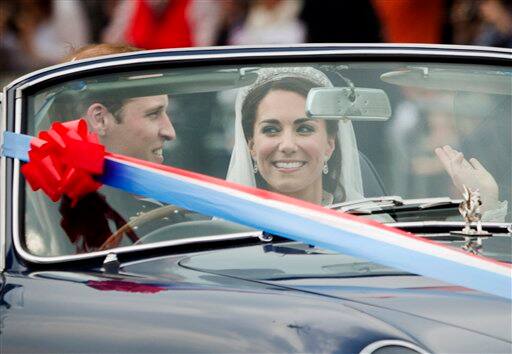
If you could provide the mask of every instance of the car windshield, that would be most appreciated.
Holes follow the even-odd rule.
[[[27,134],[35,135],[50,128],[52,123],[84,119],[108,151],[179,168],[283,194],[325,206],[368,198],[396,196],[405,201],[413,199],[422,205],[438,198],[462,199],[463,186],[480,193],[482,204],[482,221],[510,222],[512,168],[511,111],[512,74],[509,68],[498,66],[402,62],[360,62],[319,62],[278,64],[209,66],[188,68],[157,68],[77,78],[42,88],[28,96],[25,113]],[[24,247],[31,254],[44,257],[80,254],[113,248],[210,235],[252,233],[249,228],[144,197],[105,186],[81,199],[76,205],[66,198],[54,203],[41,192],[33,192],[27,183],[25,190]],[[412,210],[401,216],[392,212],[367,216],[383,222],[430,220],[443,221],[463,220],[456,206],[432,212]],[[362,212],[375,209],[378,203],[374,201],[357,209]]]

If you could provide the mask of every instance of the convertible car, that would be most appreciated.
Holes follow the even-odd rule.
[[[509,49],[478,47],[409,45],[305,45],[273,47],[231,47],[133,52],[74,61],[31,73],[6,86],[1,97],[0,276],[0,353],[245,353],[357,353],[361,354],[512,353],[512,112],[512,55]]]

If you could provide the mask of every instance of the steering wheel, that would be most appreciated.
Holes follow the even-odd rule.
[[[114,233],[100,246],[99,250],[105,250],[118,247],[125,233],[134,233],[137,228],[149,222],[171,216],[175,217],[189,212],[188,210],[172,205],[166,205],[141,214],[133,218],[127,223],[125,224]],[[138,238],[134,240],[130,237],[135,245]]]

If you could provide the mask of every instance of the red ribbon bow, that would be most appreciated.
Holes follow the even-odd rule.
[[[29,153],[29,162],[20,169],[34,191],[41,188],[54,203],[61,198],[63,194],[71,198],[73,206],[83,196],[97,190],[102,184],[93,179],[93,175],[103,174],[103,165],[106,152],[104,146],[100,144],[96,134],[88,132],[86,120],[80,119],[64,123],[57,122],[52,124],[51,129],[39,133],[38,137],[31,140],[31,149]]]

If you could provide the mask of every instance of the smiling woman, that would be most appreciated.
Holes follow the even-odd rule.
[[[362,184],[357,148],[351,122],[343,120],[306,119],[306,97],[313,87],[333,86],[325,74],[311,67],[288,67],[286,68],[266,68],[258,71],[259,79],[250,88],[242,89],[239,94],[237,105],[236,139],[227,179],[233,181],[270,190],[318,204],[326,205],[362,197]]]
[[[261,177],[266,183],[268,189],[318,204],[327,204],[332,202],[332,194],[323,193],[322,173],[329,174],[328,163],[335,148],[336,121],[329,124],[322,120],[305,119],[305,105],[307,92],[294,91],[293,82],[297,85],[303,81],[289,79],[269,83],[259,88],[264,94],[262,100],[252,99],[247,99],[243,109],[244,123],[255,172],[259,172]],[[253,94],[261,97],[263,94]]]

